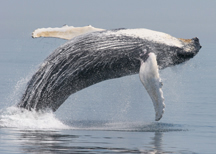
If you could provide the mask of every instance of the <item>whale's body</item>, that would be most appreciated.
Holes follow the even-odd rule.
[[[108,30],[88,33],[75,37],[58,48],[46,58],[37,71],[32,77],[28,83],[26,90],[18,106],[30,110],[41,110],[49,108],[55,112],[63,102],[72,94],[80,90],[102,81],[106,80],[139,73],[141,61],[145,62],[148,58],[150,53],[156,54],[158,67],[161,69],[181,63],[191,58],[199,51],[200,47],[198,39],[192,39],[188,42],[182,39],[178,39],[167,34],[144,29],[118,29],[116,30]]]

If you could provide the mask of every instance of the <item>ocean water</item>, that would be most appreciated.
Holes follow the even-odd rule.
[[[61,106],[57,112],[38,113],[20,110],[15,107],[24,91],[26,84],[41,62],[56,48],[66,41],[59,39],[47,39],[43,38],[35,39],[30,38],[26,39],[0,39],[0,47],[1,45],[0,56],[0,153],[195,153],[206,154],[215,153],[216,149],[216,97],[215,93],[216,85],[216,74],[215,70],[216,64],[215,58],[216,54],[216,45],[200,40],[202,47],[198,55],[189,61],[183,64],[159,71],[164,84],[163,89],[166,107],[163,118],[158,122],[154,122],[154,110],[153,105],[148,95],[140,81],[138,75],[129,76],[118,79],[109,80],[95,85],[85,89],[73,95]]]

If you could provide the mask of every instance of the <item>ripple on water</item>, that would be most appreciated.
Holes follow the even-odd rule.
[[[74,129],[93,130],[98,130],[117,131],[125,131],[144,132],[162,132],[181,131],[186,131],[188,130],[185,126],[178,124],[165,123],[155,122],[150,123],[140,122],[119,122],[101,121],[87,121],[83,120],[85,121],[70,121],[64,122],[69,126],[70,126]]]

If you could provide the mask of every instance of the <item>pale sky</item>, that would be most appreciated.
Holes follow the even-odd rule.
[[[165,32],[176,37],[185,38],[199,37],[201,42],[216,42],[216,1],[212,0],[183,0],[179,1],[167,0],[160,1],[144,0],[111,0],[107,1],[97,0],[41,0],[34,1],[24,0],[14,1],[12,0],[2,1],[0,7],[0,39],[7,38],[15,38],[17,39],[30,37],[33,30],[44,27],[60,27],[65,24],[72,26],[82,26],[91,25],[95,27],[108,29],[121,28],[145,28]]]

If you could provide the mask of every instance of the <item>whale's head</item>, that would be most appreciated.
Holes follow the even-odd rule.
[[[178,42],[179,44],[171,46],[166,46],[155,50],[162,51],[164,52],[156,52],[157,56],[157,60],[159,67],[159,69],[163,69],[167,67],[172,66],[183,63],[183,62],[187,61],[192,58],[198,53],[202,46],[200,45],[199,40],[197,37],[190,39],[178,39]]]
[[[177,55],[180,59],[182,58],[186,60],[187,60],[194,57],[199,51],[202,47],[199,42],[199,40],[196,36],[195,38],[189,39],[178,39],[183,42],[184,45],[182,49],[184,49],[179,51],[178,51]]]
[[[172,56],[171,55],[171,60],[170,64],[172,65],[172,64],[174,65],[182,63],[194,57],[199,51],[202,47],[199,42],[199,40],[196,36],[195,38],[189,39],[178,39],[182,42],[183,46],[179,48],[180,47],[174,48],[174,50],[170,52]]]
[[[196,36],[195,38],[189,39],[184,39],[180,38],[179,40],[180,40],[185,44],[184,48],[189,51],[192,52],[196,53],[200,50],[202,46],[200,45],[199,40]]]

